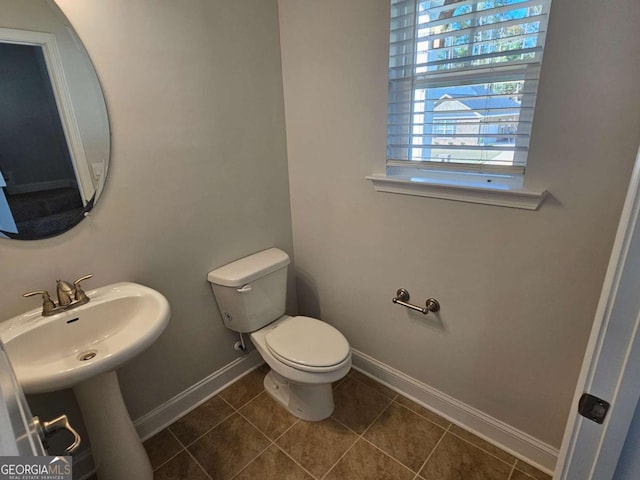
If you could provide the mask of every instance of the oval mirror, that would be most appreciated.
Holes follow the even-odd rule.
[[[65,16],[52,0],[0,0],[0,237],[23,240],[43,239],[63,233],[79,223],[95,205],[103,188],[108,168],[110,149],[110,136],[107,112],[100,84],[88,54]]]

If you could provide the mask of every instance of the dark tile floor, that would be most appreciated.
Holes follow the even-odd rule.
[[[492,480],[551,480],[549,476],[396,393],[357,371],[353,371],[334,387],[336,407],[332,417],[321,422],[304,422],[289,414],[264,392],[262,381],[267,369],[261,368],[252,372],[145,442],[157,480],[250,480]]]

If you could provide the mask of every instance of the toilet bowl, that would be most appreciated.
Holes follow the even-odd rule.
[[[252,342],[271,370],[264,379],[265,391],[292,414],[305,420],[318,421],[330,416],[334,408],[333,395],[331,383],[343,378],[351,368],[351,351],[347,340],[335,327],[311,317],[285,315],[286,283],[286,270],[290,261],[286,252],[273,248],[243,258],[212,271],[208,276],[226,328],[242,333],[248,333]]]
[[[291,317],[286,315],[267,326],[250,334],[251,340],[271,370],[265,377],[264,384],[266,392],[279,403],[293,414],[305,420],[314,421],[321,420],[330,416],[334,408],[333,396],[331,383],[340,380],[349,372],[351,365],[351,354],[349,346],[343,335],[335,328],[321,321],[307,317]]]

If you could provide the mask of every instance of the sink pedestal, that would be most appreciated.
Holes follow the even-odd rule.
[[[76,395],[89,435],[99,480],[153,480],[153,472],[148,458],[130,418],[122,397],[115,370],[149,347],[164,331],[171,316],[168,300],[160,293],[145,286],[129,282],[119,282],[87,292],[92,301],[49,316],[43,316],[42,306],[0,323],[0,339],[13,366],[16,377],[26,394],[32,394],[52,392],[72,387]]]
[[[116,372],[112,371],[100,374],[73,387],[90,439],[91,449],[99,480],[121,480],[125,479],[146,480],[153,480],[153,471],[145,450],[132,423],[121,394]]]

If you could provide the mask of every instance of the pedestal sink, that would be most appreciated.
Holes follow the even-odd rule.
[[[165,329],[170,315],[169,305],[165,297],[157,291],[135,283],[121,282],[87,292],[90,302],[82,306],[47,317],[41,316],[41,309],[35,309],[0,324],[0,336],[19,382],[26,393],[44,393],[72,387],[75,392],[90,438],[99,480],[120,480],[124,479],[151,480],[153,476],[151,465],[129,416],[121,394],[115,370],[151,345]]]

